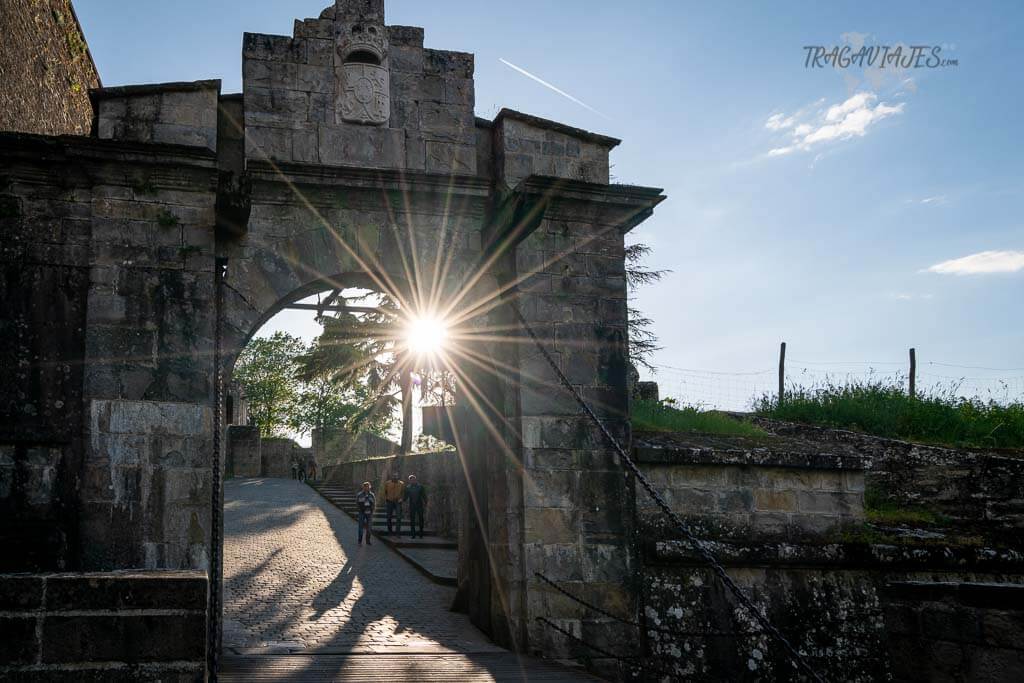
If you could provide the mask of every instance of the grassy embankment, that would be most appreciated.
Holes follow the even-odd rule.
[[[632,426],[635,431],[649,431],[702,433],[720,435],[752,437],[767,436],[766,432],[749,423],[740,421],[715,411],[700,411],[697,407],[676,405],[663,401],[635,400],[632,405]]]
[[[758,400],[756,409],[757,415],[782,420],[851,430],[879,436],[937,445],[973,448],[1024,448],[1024,403],[1003,404],[958,396],[956,385],[914,398],[909,398],[901,384],[876,381],[840,385],[832,384],[810,388],[798,387],[787,392],[781,407],[775,396],[765,396]]]

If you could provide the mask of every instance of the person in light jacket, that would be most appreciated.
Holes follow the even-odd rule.
[[[357,519],[358,529],[358,541],[361,546],[363,540],[364,530],[365,528],[366,541],[367,545],[372,545],[371,532],[371,527],[375,506],[375,496],[371,489],[371,483],[367,481],[362,484],[362,490],[356,495],[356,502],[358,513]]]

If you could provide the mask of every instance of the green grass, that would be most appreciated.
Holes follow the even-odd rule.
[[[663,401],[635,400],[632,405],[632,425],[634,430],[641,431],[684,432],[753,437],[767,436],[767,433],[749,423],[740,421],[713,411],[703,412],[692,406],[678,406],[670,399]]]
[[[1024,448],[1024,403],[1003,404],[958,396],[958,384],[939,389],[930,394],[910,399],[901,383],[878,381],[839,385],[831,383],[811,388],[797,387],[786,392],[785,400],[780,407],[775,396],[764,396],[755,404],[757,414],[776,419],[852,430],[880,436],[947,446],[979,448]]]

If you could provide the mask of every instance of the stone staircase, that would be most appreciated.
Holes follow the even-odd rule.
[[[400,535],[388,531],[387,524],[386,506],[379,499],[371,523],[371,531],[375,537],[394,549],[406,560],[412,564],[422,573],[435,582],[444,585],[456,585],[457,573],[457,543],[438,535],[435,531],[425,528],[423,532],[423,537],[411,538],[408,510],[403,510],[403,522]],[[356,490],[328,482],[306,482],[331,503],[346,513],[354,520],[358,519],[358,512],[356,504]]]

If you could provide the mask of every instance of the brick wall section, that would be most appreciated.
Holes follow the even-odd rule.
[[[701,530],[738,537],[771,536],[794,539],[820,536],[844,526],[864,520],[863,496],[864,486],[863,462],[855,456],[808,453],[804,447],[784,439],[752,441],[739,438],[678,434],[637,433],[634,437],[634,452],[644,473],[674,511],[689,519]],[[645,491],[637,490],[637,506],[643,522],[654,533],[670,530],[653,500]]]
[[[22,0],[0,0],[0,35],[4,35],[4,48],[0,53],[0,130],[52,135],[88,135],[92,124],[93,112],[88,95],[89,90],[99,85],[99,76],[70,0],[45,0],[33,2]]]
[[[0,678],[10,680],[143,681],[161,681],[165,683],[200,682],[206,679],[206,632],[207,578],[204,572],[113,572],[64,574],[0,574],[0,654]]]
[[[1024,586],[1017,584],[996,584],[910,581],[889,583],[884,591],[886,625],[889,635],[887,642],[893,669],[893,680],[900,682],[946,680],[985,681],[1009,683],[1019,681],[1024,673]]]

